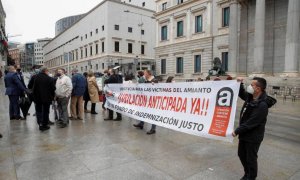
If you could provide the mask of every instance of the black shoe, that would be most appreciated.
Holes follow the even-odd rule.
[[[151,130],[146,133],[149,135],[157,133],[156,132],[156,131],[151,129]]]
[[[48,121],[48,125],[54,125],[55,123],[51,121]]]
[[[96,112],[91,112],[91,114],[99,114]]]
[[[10,120],[16,120],[16,118],[14,117],[10,117]]]
[[[73,117],[69,117],[70,120],[77,120],[77,118]]]
[[[112,121],[114,119],[112,118],[104,118],[104,121]]]
[[[143,125],[139,124],[134,124],[133,126],[137,128],[143,129]]]
[[[239,180],[248,180],[247,175],[245,175]]]
[[[67,127],[67,124],[63,123],[59,125],[60,128],[64,128]]]
[[[45,131],[50,129],[50,127],[48,126],[40,126],[39,129],[41,131]]]
[[[3,137],[1,133],[0,136],[1,139]]]
[[[112,120],[116,121],[121,121],[123,119],[121,118],[116,118]]]
[[[21,117],[17,117],[16,120],[26,120],[26,118],[19,116]]]

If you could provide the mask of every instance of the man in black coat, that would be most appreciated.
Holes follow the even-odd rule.
[[[269,101],[269,97],[267,95],[265,91],[267,84],[264,78],[255,77],[245,91],[243,83],[241,83],[239,94],[240,98],[245,101],[241,111],[240,117],[240,121],[239,125],[236,129],[232,134],[233,138],[238,135],[239,137],[238,155],[243,166],[245,174],[241,179],[244,180],[254,180],[257,176],[257,155],[261,142],[263,141],[268,112],[268,108],[274,105],[276,102]],[[242,81],[244,80],[238,77],[238,81]]]
[[[49,125],[48,127],[50,106],[54,98],[55,92],[55,86],[53,82],[55,80],[49,76],[49,72],[47,68],[42,66],[41,71],[38,75],[36,75],[33,87],[33,95],[35,104],[37,121],[40,130],[43,131],[50,129]]]
[[[109,78],[106,80],[105,80],[104,84],[116,84],[120,83],[121,85],[122,81],[122,76],[118,75],[114,69],[109,69]],[[117,121],[121,121],[122,119],[122,115],[119,113],[115,113],[117,114],[117,118],[115,119],[113,119],[113,110],[109,109],[108,108],[109,113],[109,117],[104,119],[105,121],[112,120]]]

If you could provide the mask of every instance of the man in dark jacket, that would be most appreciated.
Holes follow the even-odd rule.
[[[18,77],[15,67],[11,66],[8,67],[8,72],[5,76],[4,80],[5,82],[6,92],[5,94],[9,96],[9,103],[10,101],[9,108],[10,120],[26,120],[20,116],[20,110],[19,103],[18,101],[20,96],[26,91],[27,91],[26,87],[24,86]]]
[[[117,72],[113,69],[109,69],[109,78],[107,80],[106,79],[104,83],[105,85],[110,84],[115,84],[122,83],[119,75],[115,73]],[[122,117],[120,113],[115,113],[117,114],[117,118],[115,119],[113,119],[113,110],[109,109],[108,108],[109,113],[109,117],[104,119],[105,121],[112,120],[117,121],[121,121],[122,119]]]
[[[238,155],[243,166],[245,174],[241,179],[244,180],[254,180],[257,176],[257,155],[261,142],[263,141],[268,112],[268,108],[272,106],[272,102],[268,101],[268,97],[265,91],[267,84],[265,79],[257,77],[252,80],[251,85],[248,86],[246,91],[242,82],[241,84],[239,94],[240,98],[245,101],[241,111],[240,117],[240,121],[239,125],[236,129],[232,134],[233,138],[238,135],[239,137]],[[242,81],[244,80],[238,77],[238,81]]]
[[[71,98],[71,120],[77,120],[75,119],[82,120],[83,120],[83,96],[86,89],[87,84],[86,79],[82,74],[79,74],[77,69],[74,69],[72,72],[73,76],[72,77],[72,82],[73,88]]]
[[[37,122],[39,126],[39,130],[44,131],[50,129],[48,125],[49,120],[49,116],[50,106],[54,98],[55,94],[55,86],[53,82],[53,78],[50,77],[48,69],[46,67],[42,67],[40,73],[36,75],[34,84],[33,89],[33,93],[35,104],[36,112]]]

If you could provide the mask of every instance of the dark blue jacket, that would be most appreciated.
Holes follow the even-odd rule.
[[[5,75],[4,82],[5,80],[6,93],[4,94],[8,95],[12,95],[19,96],[23,94],[26,89],[24,85],[22,83],[20,79],[18,78],[17,73],[13,72],[9,72]]]
[[[73,84],[72,96],[83,96],[87,86],[86,78],[82,75],[78,73],[75,73],[72,77],[72,86]]]

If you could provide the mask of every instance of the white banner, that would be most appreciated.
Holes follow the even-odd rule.
[[[195,82],[173,83],[141,84],[110,84],[105,88],[107,99],[105,106],[106,107],[134,119],[143,121],[160,126],[189,134],[215,139],[232,142],[233,139],[231,133],[233,132],[236,108],[237,101],[240,83],[235,80],[228,81],[217,81]]]

